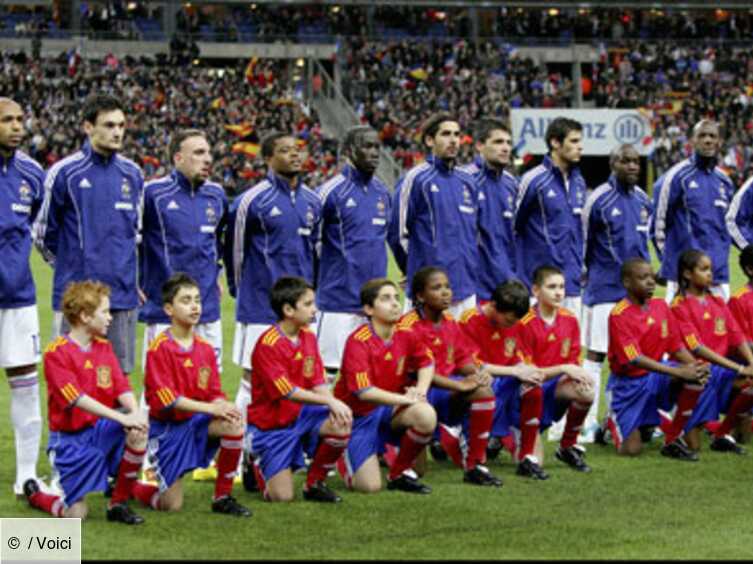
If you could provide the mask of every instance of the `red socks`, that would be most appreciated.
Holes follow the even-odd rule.
[[[405,431],[401,440],[398,456],[391,467],[387,479],[392,480],[397,478],[406,470],[411,468],[420,452],[431,439],[433,433],[422,433],[411,427]]]
[[[236,436],[223,436],[220,440],[220,449],[217,458],[217,476],[215,484],[214,500],[218,499],[225,496],[230,495],[233,485],[233,480],[237,470],[239,461],[242,453],[243,439],[243,435]]]
[[[132,488],[132,496],[144,505],[156,510],[159,510],[159,488],[155,485],[137,481]]]
[[[537,435],[538,435],[540,424],[540,418],[543,408],[543,389],[539,386],[529,387],[525,384],[521,385],[520,410],[520,447],[518,453],[518,461],[523,461],[526,456],[533,455]]]
[[[307,475],[306,487],[312,486],[316,482],[324,481],[329,470],[334,468],[339,457],[347,446],[350,435],[321,435],[319,444]]]
[[[682,435],[685,425],[691,416],[694,408],[703,389],[703,386],[694,384],[684,384],[677,401],[676,412],[671,424],[665,433],[665,444],[669,444],[673,442]]]
[[[565,449],[570,448],[576,444],[577,438],[590,407],[590,403],[588,404],[572,401],[568,410],[566,418],[565,427],[560,443],[560,448]]]
[[[465,465],[466,470],[472,470],[476,465],[485,461],[486,455],[486,448],[488,443],[493,421],[495,406],[495,401],[494,397],[471,400],[469,419],[468,436],[468,453]]]
[[[724,420],[719,426],[714,433],[715,438],[720,438],[727,434],[729,434],[739,421],[741,414],[746,412],[753,407],[753,387],[749,386],[742,389],[732,402]]]
[[[127,445],[120,463],[116,482],[109,505],[111,507],[117,504],[127,502],[131,495],[131,491],[136,480],[144,458],[146,450],[137,450]]]
[[[32,495],[28,500],[31,506],[50,514],[55,517],[63,517],[64,505],[60,496],[44,493],[40,491]]]

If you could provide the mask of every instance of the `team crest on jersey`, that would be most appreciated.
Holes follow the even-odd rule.
[[[570,353],[571,344],[571,340],[570,338],[566,338],[565,340],[564,338],[561,348],[561,357],[563,358],[567,357]]]
[[[130,184],[128,180],[124,178],[121,187],[121,195],[123,199],[130,199],[131,197],[131,188]]]
[[[450,344],[447,348],[447,363],[451,365],[454,364],[454,347]]]
[[[405,362],[405,356],[401,356],[398,360],[397,367],[397,373],[398,375],[402,375],[404,370]]]
[[[464,185],[463,191],[463,195],[464,203],[467,204],[472,204],[471,196],[470,191],[466,185]]]
[[[722,199],[726,199],[726,193],[723,184],[720,184],[718,190],[719,190],[719,194]]]
[[[216,213],[213,207],[209,204],[208,203],[206,210],[206,216],[207,222],[211,224],[215,224],[216,222]]]
[[[512,209],[514,204],[513,197],[512,195],[508,195],[507,198],[507,203],[508,209]]]
[[[649,214],[647,208],[643,207],[641,207],[640,214],[640,222],[643,224],[647,223],[649,218]]]
[[[19,186],[19,199],[23,202],[27,202],[25,203],[31,202],[32,196],[31,198],[32,190],[28,183],[24,179]]]
[[[715,320],[715,327],[714,331],[715,335],[722,335],[726,334],[726,325],[724,317],[717,317]]]
[[[211,373],[211,369],[205,366],[199,367],[198,376],[198,387],[203,390],[206,390],[208,387],[209,380]]]
[[[310,205],[307,209],[306,217],[306,221],[309,226],[312,226],[314,222],[315,216],[313,211]]]
[[[506,338],[504,342],[504,352],[505,356],[509,358],[513,357],[515,351],[516,345],[516,340],[513,338]]]
[[[98,366],[96,370],[97,378],[97,386],[100,388],[110,388],[112,384],[111,372],[111,368],[108,366]]]
[[[668,336],[668,322],[665,318],[661,323],[661,337],[663,338],[667,338]]]
[[[312,378],[314,374],[314,368],[315,360],[313,356],[306,356],[304,360],[303,367],[303,376],[306,378]]]
[[[384,202],[381,197],[377,200],[376,206],[377,212],[380,216],[384,216],[386,212],[386,206]]]

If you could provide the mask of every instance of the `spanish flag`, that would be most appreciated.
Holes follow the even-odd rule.
[[[224,107],[225,106],[225,102],[223,97],[218,97],[211,102],[210,107],[213,109],[219,109]]]
[[[252,57],[249,61],[246,67],[245,72],[245,79],[249,82],[253,79],[255,67],[258,61],[258,57]]]
[[[227,124],[224,126],[226,130],[232,133],[240,138],[243,138],[251,134],[254,130],[253,126],[247,122],[242,123],[233,125],[234,124]]]
[[[259,152],[261,146],[257,143],[245,142],[239,142],[232,145],[232,153],[241,153],[253,158],[255,158]]]

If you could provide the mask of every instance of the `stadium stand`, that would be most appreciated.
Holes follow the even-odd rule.
[[[246,77],[247,62],[225,69],[194,67],[157,66],[154,60],[110,57],[107,62],[82,60],[71,78],[65,53],[57,59],[30,63],[25,56],[4,53],[1,59],[4,79],[0,88],[0,95],[13,95],[28,102],[30,133],[24,149],[47,167],[79,147],[83,137],[80,128],[80,101],[91,92],[104,88],[125,99],[130,110],[130,125],[124,154],[142,164],[148,177],[163,175],[169,168],[166,153],[171,131],[181,127],[197,127],[205,130],[214,142],[215,157],[213,177],[222,182],[231,196],[264,173],[263,163],[257,157],[259,136],[271,129],[292,130],[308,149],[309,156],[306,161],[306,181],[315,186],[331,172],[336,160],[336,143],[323,135],[315,113],[304,106],[296,95],[294,83],[288,78],[289,62],[283,61],[259,60]]]

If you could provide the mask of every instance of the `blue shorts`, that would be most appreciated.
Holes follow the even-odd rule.
[[[63,491],[63,504],[68,507],[81,500],[90,492],[105,491],[108,485],[107,476],[116,476],[124,452],[126,435],[124,428],[120,424],[108,419],[99,419],[92,427],[73,433],[50,431],[47,451],[54,475],[58,479]]]
[[[438,423],[443,423],[450,426],[463,425],[466,421],[470,405],[462,400],[459,393],[448,389],[437,387],[432,385],[429,390],[427,396],[428,403],[432,405],[436,411]],[[464,379],[464,376],[450,376],[449,378],[456,381]],[[438,433],[439,426],[436,431]]]
[[[737,376],[735,372],[717,365],[712,365],[710,377],[701,394],[690,418],[684,428],[686,432],[708,421],[716,421],[722,413],[727,411],[732,396],[733,384]]]
[[[268,430],[262,430],[253,425],[247,425],[247,448],[253,455],[265,481],[268,481],[280,472],[288,468],[294,470],[304,466],[304,452],[312,457],[319,442],[319,430],[329,415],[329,407],[317,405],[304,405],[294,423],[286,427]]]
[[[560,401],[556,399],[556,388],[563,375],[559,375],[547,381],[542,386],[542,412],[540,423],[539,432],[543,433],[554,422],[560,419],[565,413],[569,405],[569,401]],[[505,403],[503,416],[509,432],[509,426],[520,430],[520,381],[514,378],[503,378],[497,380],[511,380],[516,384],[514,385],[504,381],[502,393],[514,394],[502,399]],[[505,436],[496,434],[493,427],[493,435],[498,436]],[[497,414],[495,412],[495,425]]]
[[[547,381],[542,385],[543,397],[543,404],[541,421],[540,426],[540,432],[544,432],[547,429],[555,422],[562,418],[565,414],[570,404],[568,400],[556,400],[556,389],[558,384],[565,375],[561,374]]]
[[[382,405],[376,408],[367,415],[354,417],[351,435],[344,457],[347,474],[352,477],[369,457],[376,454],[382,454],[385,450],[385,443],[399,445],[404,430],[394,431],[391,426],[394,413],[394,406]]]
[[[644,376],[637,377],[621,376],[610,374],[608,386],[611,392],[611,410],[609,418],[618,435],[615,439],[615,443],[618,448],[635,430],[642,426],[655,426],[660,424],[659,409],[669,411],[674,403],[676,394],[672,390],[672,379],[668,375],[652,372]]]
[[[209,466],[219,447],[219,438],[210,439],[208,427],[214,417],[207,414],[195,414],[188,420],[177,422],[167,422],[150,419],[149,440],[148,450],[150,463],[154,465],[161,493],[167,489],[182,477],[186,473],[195,469]]]
[[[495,396],[495,402],[496,404],[492,428],[491,435],[497,437],[505,437],[511,433],[510,426],[519,428],[520,410],[521,382],[517,378],[511,377],[500,377],[493,380],[492,386]]]

